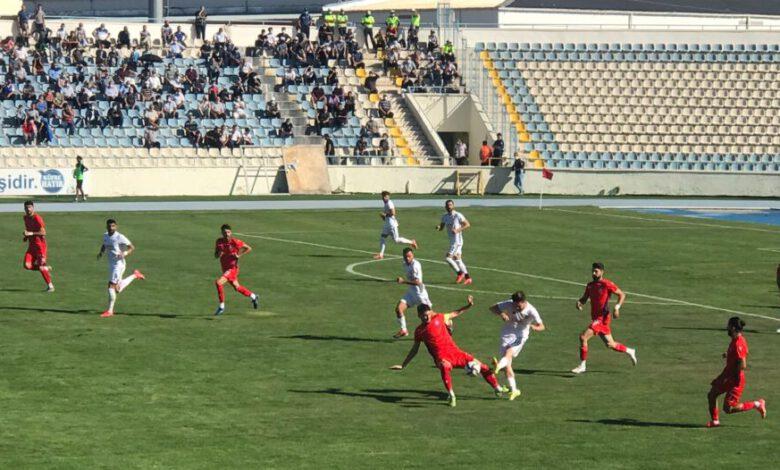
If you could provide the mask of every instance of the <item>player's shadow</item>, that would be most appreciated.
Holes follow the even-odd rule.
[[[744,305],[744,307],[761,308],[780,309],[780,305]]]
[[[274,337],[278,339],[295,339],[311,341],[333,341],[356,342],[386,343],[392,343],[397,342],[397,340],[389,339],[368,338],[343,336],[327,335],[319,335],[299,334],[301,335],[280,336]]]
[[[404,407],[421,407],[424,405],[436,404],[447,405],[446,399],[447,393],[429,390],[401,389],[365,389],[358,391],[348,391],[338,388],[328,388],[321,390],[289,390],[289,392],[307,394],[320,394],[358,398],[363,398],[372,399],[383,403],[394,404],[398,404]],[[487,400],[491,398],[479,397],[466,397],[470,400],[480,399]]]
[[[356,282],[377,283],[384,283],[395,282],[394,280],[376,279],[372,278],[358,277],[352,277],[348,278],[344,277],[335,277],[331,279],[333,280],[347,282],[352,283]]]
[[[570,422],[620,426],[645,427],[661,427],[670,428],[693,429],[702,428],[702,424],[680,423],[659,422],[647,421],[642,421],[631,418],[620,418],[616,419],[601,419],[597,420],[575,419],[566,420]]]
[[[296,257],[317,258],[356,258],[358,259],[367,257],[365,255],[349,254],[297,254],[292,256]]]
[[[34,292],[28,289],[14,288],[0,288],[0,292]]]
[[[572,373],[567,371],[553,370],[529,369],[524,369],[512,368],[516,374],[527,375],[534,375],[549,376],[567,378],[571,379],[576,376]],[[612,373],[607,371],[594,371],[592,372],[607,373]]]
[[[5,310],[10,311],[28,312],[49,313],[62,313],[72,315],[86,315],[98,317],[100,312],[95,309],[72,309],[50,308],[18,307],[20,306],[0,306],[0,312]],[[136,313],[130,312],[117,312],[116,316],[137,316],[150,317],[150,316],[162,318],[188,318],[186,317],[181,317],[175,314]]]
[[[673,327],[662,327],[662,329],[682,330],[701,331],[712,331],[721,332],[726,334],[725,328],[707,327]],[[744,332],[754,334],[761,334],[762,332],[755,330],[749,329],[745,329]]]

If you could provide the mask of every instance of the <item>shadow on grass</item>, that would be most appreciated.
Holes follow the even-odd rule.
[[[331,280],[350,282],[350,283],[357,282],[381,283],[396,282],[393,280],[389,280],[379,279],[360,277],[335,277]]]
[[[743,307],[762,308],[776,309],[780,309],[780,305],[744,305]]]
[[[520,369],[514,368],[515,374],[531,375],[552,376],[557,377],[570,378],[574,378],[575,374],[571,373],[570,371],[552,370],[528,369]],[[615,372],[603,371],[592,371],[598,373],[613,373]],[[589,374],[591,371],[588,371]]]
[[[28,289],[16,288],[0,288],[0,292],[36,292],[36,291]],[[37,292],[40,292],[45,293],[44,289]]]
[[[428,390],[404,389],[365,389],[358,391],[348,391],[338,388],[330,388],[321,390],[288,390],[288,392],[306,394],[319,394],[372,399],[384,403],[395,404],[399,404],[404,407],[421,407],[424,405],[439,404],[437,405],[447,406],[446,399],[448,395],[444,392]],[[458,395],[459,398],[470,400],[489,400],[494,401],[496,398],[465,396]]]
[[[566,420],[569,422],[596,424],[621,426],[644,427],[661,427],[670,428],[693,429],[704,428],[702,424],[680,423],[656,422],[646,421],[642,421],[630,418],[620,418],[618,419],[602,419],[596,420],[574,419]]]
[[[280,336],[274,337],[278,339],[295,339],[311,341],[334,341],[357,342],[387,343],[392,343],[397,342],[397,340],[389,339],[367,338],[342,336],[326,335],[314,335],[302,334],[300,335]]]
[[[348,254],[295,254],[294,257],[320,258],[350,258],[361,259],[361,258],[365,259],[368,255]]]
[[[0,306],[0,311],[34,312],[43,313],[62,313],[72,315],[86,315],[98,317],[101,312],[95,309],[69,309],[47,308],[22,307],[16,306]],[[194,317],[184,317],[174,314],[142,313],[126,312],[117,312],[115,316],[130,316],[155,317],[168,319],[175,318],[196,318]]]
[[[726,328],[706,327],[662,327],[662,329],[682,330],[701,331],[710,331],[721,332],[726,336]],[[748,329],[744,329],[743,332],[750,333],[760,334],[763,332],[756,330]]]

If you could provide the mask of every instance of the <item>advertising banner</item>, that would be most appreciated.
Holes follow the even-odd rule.
[[[23,196],[46,195],[71,195],[75,193],[76,182],[72,175],[73,170],[69,168],[51,168],[49,169],[0,169],[0,196]],[[90,173],[86,173],[84,188],[86,184]]]

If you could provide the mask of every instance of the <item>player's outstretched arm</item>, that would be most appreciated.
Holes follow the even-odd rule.
[[[244,255],[247,254],[252,251],[252,247],[246,244],[245,244],[238,250],[237,257],[239,257],[239,258]]]
[[[500,317],[504,321],[508,321],[509,317],[506,313],[502,311],[498,304],[495,304],[489,308],[489,311],[494,314]]]
[[[413,359],[419,351],[420,343],[419,341],[415,341],[412,347],[401,365],[395,365],[390,367],[391,370],[401,370],[405,368]]]
[[[474,305],[474,301],[473,296],[469,295],[467,298],[467,304],[462,307],[456,310],[449,313],[445,314],[445,319],[447,320],[456,318],[467,311]]]
[[[618,319],[620,314],[619,311],[622,306],[622,305],[626,298],[626,294],[620,289],[618,288],[614,293],[618,296],[618,300],[614,307],[613,312],[613,317]]]

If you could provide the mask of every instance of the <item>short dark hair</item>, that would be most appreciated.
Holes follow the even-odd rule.
[[[451,199],[449,199],[445,201],[445,208],[448,203],[453,203],[454,206],[454,201]]]
[[[407,247],[403,249],[403,255],[406,256],[409,252],[413,253],[413,249],[409,247]]]
[[[482,144],[485,145],[487,145],[487,140],[483,140]]]
[[[594,262],[592,265],[592,269],[598,269],[603,271],[605,268],[604,264],[601,262]]]
[[[431,310],[431,306],[423,303],[417,306],[417,310],[418,314],[422,314],[427,312]]]
[[[737,331],[739,332],[743,331],[745,324],[745,322],[737,316],[733,316],[735,317],[731,317],[728,321],[728,328],[732,328]]]
[[[232,230],[231,226],[228,224],[223,224],[220,229],[220,231],[228,230]]]
[[[24,202],[24,205],[25,207],[30,206],[34,206],[34,202],[32,200],[28,200]]]
[[[381,192],[381,196],[383,197],[385,196],[389,196],[390,194],[390,192],[385,190]]]
[[[517,291],[513,293],[511,297],[513,302],[525,301],[526,300],[526,296],[524,292],[522,291]]]
[[[106,225],[115,224],[116,224],[116,223],[115,219],[110,219],[112,218],[108,219],[107,218]]]

